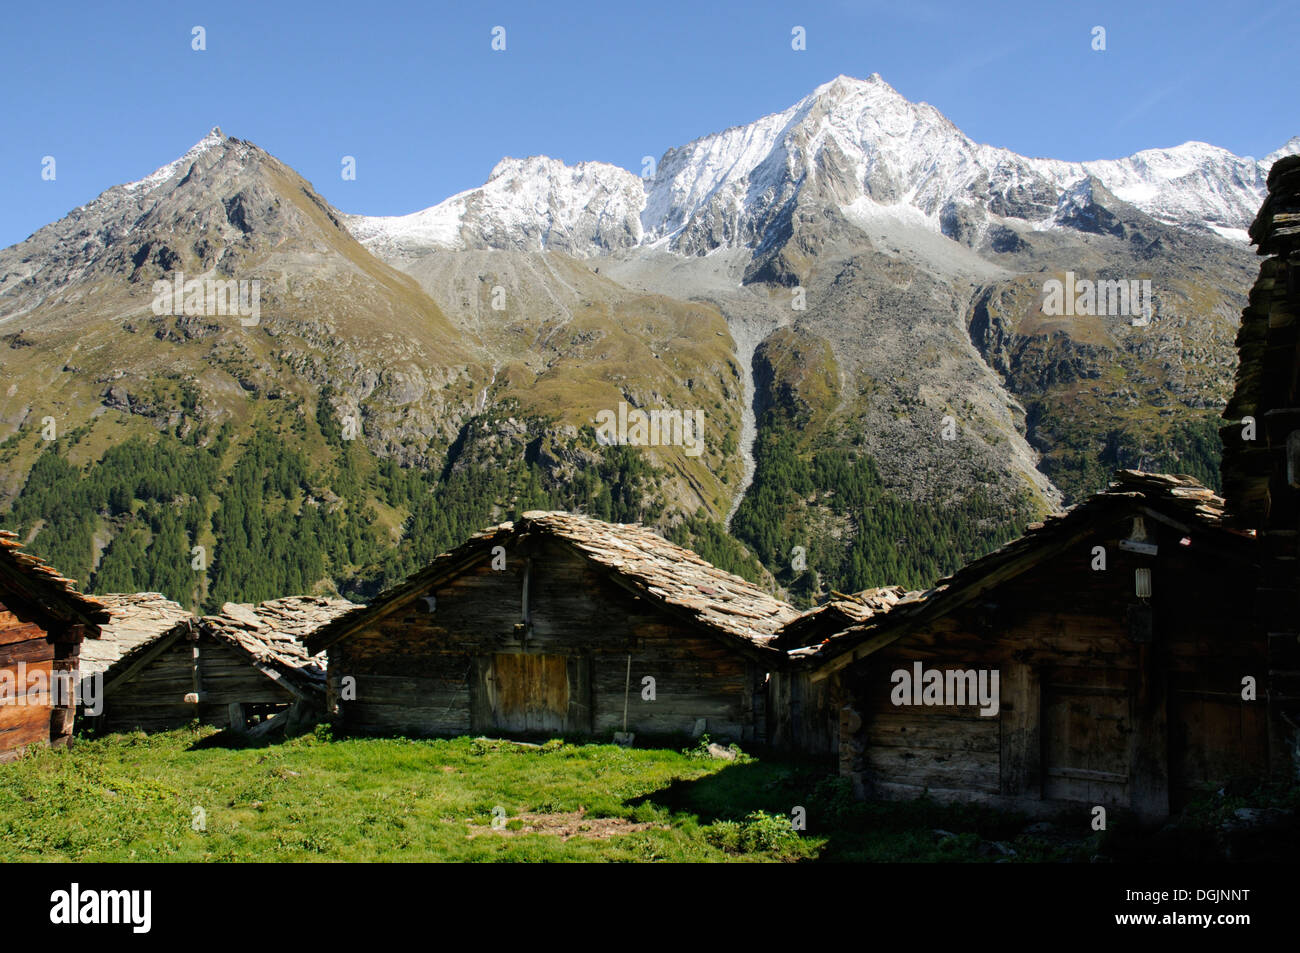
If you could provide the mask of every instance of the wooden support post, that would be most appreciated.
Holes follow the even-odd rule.
[[[1170,809],[1168,755],[1167,700],[1167,666],[1161,658],[1165,647],[1159,639],[1155,644],[1144,644],[1137,647],[1138,660],[1137,683],[1133,698],[1133,728],[1130,738],[1130,762],[1132,766],[1130,780],[1130,807],[1140,817],[1153,820],[1167,817]]]
[[[532,562],[531,557],[526,557],[522,585],[522,604],[521,609],[522,625],[520,641],[522,645],[526,645],[530,634],[531,626],[530,602],[529,602]]]
[[[201,660],[201,655],[197,632],[193,632],[190,637],[193,641],[192,656],[192,689],[194,694],[201,697],[202,693]]]
[[[1041,760],[1042,748],[1040,727],[1041,717],[1041,686],[1039,673],[1027,663],[1013,661],[1001,680],[1000,727],[1000,794],[1024,798],[1041,799],[1043,795]]]
[[[228,717],[230,729],[237,734],[242,734],[246,733],[246,720],[242,703],[232,702],[228,704]]]
[[[578,656],[569,656],[566,663],[568,683],[569,699],[568,709],[565,720],[565,731],[579,734],[590,734],[594,730],[591,700],[592,687],[590,655],[585,654]]]
[[[470,731],[485,734],[493,732],[495,728],[495,696],[493,682],[493,658],[486,654],[472,657],[469,675]]]
[[[865,775],[863,752],[866,740],[860,736],[864,726],[864,721],[861,715],[850,702],[839,710],[839,736],[838,749],[839,771],[840,775],[849,778],[852,783],[854,795],[861,800],[871,795],[870,779]]]

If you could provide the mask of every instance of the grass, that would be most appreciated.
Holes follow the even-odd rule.
[[[960,861],[1064,859],[1081,847],[1052,847],[1019,834],[1024,819],[931,803],[863,804],[854,800],[843,782],[806,763],[738,754],[735,760],[712,759],[697,749],[633,748],[552,740],[538,747],[463,738],[444,740],[330,738],[328,728],[289,742],[239,747],[211,728],[191,728],[149,736],[139,732],[80,741],[69,751],[36,751],[0,770],[0,861],[202,861],[786,861]],[[991,848],[991,839],[1005,839],[1016,853]],[[806,817],[805,830],[794,830],[791,817]]]

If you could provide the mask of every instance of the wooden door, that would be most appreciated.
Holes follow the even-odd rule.
[[[567,657],[556,655],[517,654],[496,654],[493,660],[493,722],[498,731],[514,733],[533,733],[563,731],[569,710],[570,694]]]
[[[1044,797],[1101,805],[1127,805],[1130,798],[1130,762],[1134,720],[1128,674],[1124,672],[1084,669],[1055,669],[1042,685]]]

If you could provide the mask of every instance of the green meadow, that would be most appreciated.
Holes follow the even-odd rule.
[[[150,735],[138,733],[79,740],[70,750],[38,750],[0,768],[0,861],[189,862],[669,861],[674,862],[955,861],[994,862],[1085,859],[1098,848],[1092,841],[1054,842],[1025,834],[1025,819],[967,807],[946,807],[924,799],[903,803],[862,803],[822,766],[732,751],[734,759],[710,758],[704,743],[682,748],[632,748],[557,740],[535,745],[484,739],[421,740],[331,737],[328,728],[285,742],[248,746],[208,727]]]

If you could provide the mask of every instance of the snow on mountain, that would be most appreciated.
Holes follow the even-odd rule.
[[[1293,136],[1285,145],[1266,156],[1262,161],[1266,167],[1271,167],[1273,163],[1286,156],[1291,155],[1300,154],[1300,136]]]
[[[839,208],[853,220],[868,215],[870,207],[907,207],[921,213],[931,229],[957,239],[994,221],[1019,221],[1032,227],[1070,227],[1059,213],[1062,201],[1092,176],[1112,196],[1165,223],[1242,238],[1262,199],[1267,168],[1282,155],[1300,151],[1300,136],[1260,162],[1201,142],[1140,152],[1127,158],[1077,163],[1021,156],[1008,150],[974,142],[930,104],[910,102],[876,74],[864,80],[838,76],[786,110],[699,139],[664,153],[652,178],[644,182],[626,170],[600,163],[565,164],[545,157],[502,161],[485,185],[411,215],[383,218],[351,216],[348,223],[359,240],[377,250],[415,252],[432,247],[552,248],[583,256],[639,245],[657,245],[686,254],[700,254],[722,246],[760,246],[800,201],[816,201]]]
[[[703,229],[707,246],[720,235],[747,238],[746,221],[761,221],[771,208],[811,185],[836,206],[862,214],[865,199],[879,206],[906,205],[923,212],[935,230],[950,231],[951,217],[974,209],[1002,219],[1049,220],[1063,197],[1093,176],[1115,197],[1168,224],[1242,231],[1253,219],[1263,195],[1269,160],[1261,162],[1193,141],[1170,149],[1151,149],[1124,159],[1078,163],[1023,157],[1005,149],[975,143],[929,104],[909,102],[876,74],[864,81],[840,76],[784,112],[704,138],[666,154],[651,187],[643,220],[647,235],[685,251],[697,251]],[[1300,142],[1294,139],[1287,148],[1295,152]]]
[[[459,194],[435,206],[410,215],[389,217],[349,216],[348,225],[357,239],[373,248],[400,249],[489,247],[536,251],[547,248],[581,255],[637,245],[641,240],[640,212],[645,200],[641,179],[627,171],[607,163],[583,162],[571,167],[556,159],[538,156],[525,159],[504,158],[493,170],[485,185]]]
[[[1200,142],[1189,142],[1173,148],[1145,150],[1125,159],[1083,163],[1084,168],[1105,183],[1118,198],[1135,206],[1158,220],[1171,224],[1244,229],[1253,219],[1263,198],[1269,164],[1236,156],[1226,150]]]
[[[180,170],[189,168],[192,163],[207,151],[224,143],[226,138],[219,127],[214,127],[207,135],[193,146],[181,157],[161,167],[143,179],[122,185],[121,188],[128,192],[151,191],[166,182]]]

